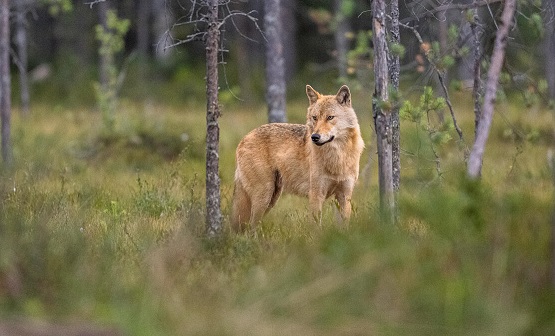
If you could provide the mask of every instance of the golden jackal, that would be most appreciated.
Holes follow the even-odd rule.
[[[247,134],[238,145],[236,152],[235,186],[233,198],[232,217],[232,228],[238,231],[244,229],[247,223],[252,224],[258,222],[267,211],[274,206],[282,191],[302,196],[308,196],[310,208],[314,216],[319,220],[323,201],[334,194],[339,206],[341,217],[345,220],[349,218],[351,213],[351,197],[359,172],[359,160],[364,147],[356,114],[351,105],[351,95],[348,87],[344,84],[336,95],[322,95],[307,84],[306,91],[309,101],[306,125],[282,123],[274,123],[261,126]]]

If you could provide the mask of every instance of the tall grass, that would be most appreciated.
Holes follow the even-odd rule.
[[[412,125],[403,126],[404,149],[399,226],[391,227],[380,223],[377,207],[377,182],[369,107],[355,99],[368,149],[363,158],[364,171],[354,197],[355,215],[348,227],[337,227],[332,202],[325,204],[323,225],[317,227],[308,219],[306,201],[291,196],[283,197],[255,231],[239,235],[227,231],[216,241],[204,239],[204,160],[203,110],[194,106],[178,110],[161,106],[140,107],[128,103],[117,115],[115,134],[106,138],[99,129],[99,116],[92,112],[37,107],[30,119],[14,119],[16,169],[2,172],[0,183],[0,319],[25,318],[58,322],[92,322],[114,326],[127,335],[244,334],[266,335],[439,334],[552,334],[555,330],[555,294],[550,285],[550,235],[553,204],[553,186],[545,155],[552,144],[552,124],[549,110],[527,115],[517,106],[506,105],[503,118],[497,118],[487,150],[482,184],[465,180],[461,150],[454,142],[440,149],[442,176],[438,175],[425,135],[417,133]],[[262,110],[224,110],[220,153],[224,214],[227,223],[233,185],[234,148],[244,133],[266,120]],[[291,120],[303,122],[304,101],[290,105]],[[461,122],[469,139],[472,132],[472,116],[465,109]]]

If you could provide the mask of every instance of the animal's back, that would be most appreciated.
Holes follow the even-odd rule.
[[[247,189],[251,188],[250,184],[257,184],[266,182],[269,178],[275,179],[277,174],[279,174],[284,191],[305,196],[308,192],[308,161],[305,144],[307,140],[307,125],[282,123],[273,123],[260,126],[246,135],[237,147],[236,156],[237,167],[236,172],[236,180],[240,178]]]

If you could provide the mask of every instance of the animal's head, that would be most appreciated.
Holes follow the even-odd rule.
[[[306,85],[306,91],[309,101],[309,105],[307,113],[307,125],[311,133],[311,140],[315,145],[320,146],[333,141],[347,137],[352,129],[358,128],[358,123],[356,115],[351,105],[351,95],[348,87],[344,85],[341,87],[336,95],[322,95],[315,90],[310,85]]]

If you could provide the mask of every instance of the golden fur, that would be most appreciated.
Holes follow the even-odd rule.
[[[236,151],[236,166],[232,213],[232,226],[235,231],[243,230],[246,224],[255,224],[275,204],[282,192],[290,193],[309,198],[310,208],[315,218],[319,219],[324,200],[333,195],[338,203],[341,216],[345,221],[351,215],[351,197],[359,171],[359,161],[364,145],[356,115],[351,105],[351,95],[347,86],[342,86],[336,95],[321,95],[307,84],[306,91],[309,101],[306,124],[273,123],[260,126],[246,135],[239,144]]]

